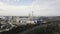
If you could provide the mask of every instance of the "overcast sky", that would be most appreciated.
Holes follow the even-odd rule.
[[[32,13],[36,16],[60,16],[60,0],[0,0],[0,15],[13,16],[28,16],[30,12],[31,14],[33,10],[34,13]]]

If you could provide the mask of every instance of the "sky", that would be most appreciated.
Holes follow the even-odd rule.
[[[33,11],[33,15],[36,16],[60,16],[60,0],[0,0],[0,15],[7,16],[29,16],[27,15],[32,14],[32,10]]]

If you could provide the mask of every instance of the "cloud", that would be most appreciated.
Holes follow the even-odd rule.
[[[9,16],[13,15],[20,16],[25,16],[32,12],[33,11],[34,11],[34,15],[37,16],[60,16],[59,13],[60,15],[59,10],[60,12],[60,1],[59,3],[60,0],[37,0],[33,1],[30,5],[12,5],[5,3],[7,1],[3,2],[1,0],[0,5],[0,10],[1,8],[0,13],[0,15],[11,15]],[[28,2],[27,1],[27,3],[28,3]]]
[[[9,14],[14,15],[28,15],[29,11],[31,14],[31,11],[35,11],[36,9],[36,11],[41,9],[39,8],[40,6],[36,4],[29,5],[25,6],[22,6],[18,5],[20,6],[11,5],[1,2],[0,3],[0,9],[5,9],[2,11],[0,11],[1,14],[0,15],[2,14],[3,15],[11,15]],[[6,11],[5,12],[5,10],[6,10]]]
[[[12,5],[29,5],[34,1],[36,0],[0,0],[2,2]]]

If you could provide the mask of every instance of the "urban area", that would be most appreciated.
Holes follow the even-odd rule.
[[[30,16],[31,15],[27,16],[0,16],[0,28],[1,26],[0,30],[0,34],[60,34],[60,16],[32,16],[34,15]]]

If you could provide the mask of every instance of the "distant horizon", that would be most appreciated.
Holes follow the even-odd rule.
[[[37,17],[60,17],[60,16],[34,16]],[[5,15],[0,15],[1,16],[7,16]],[[18,16],[17,15],[17,17],[18,17]],[[28,16],[27,15],[27,17],[28,17]]]

